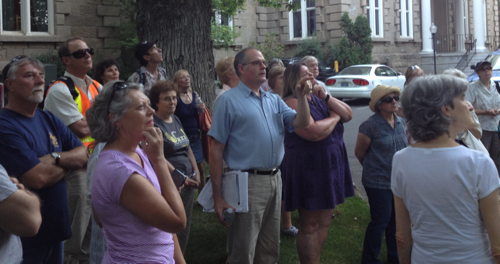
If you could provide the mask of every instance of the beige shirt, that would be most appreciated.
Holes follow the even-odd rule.
[[[469,84],[466,94],[465,98],[473,105],[476,110],[500,109],[500,94],[497,92],[494,81],[490,81],[490,87],[485,87],[479,80]],[[486,131],[497,131],[500,119],[500,115],[493,116],[487,115],[477,115],[482,129]]]

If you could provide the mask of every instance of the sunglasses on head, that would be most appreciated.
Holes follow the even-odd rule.
[[[92,56],[93,54],[94,56],[94,49],[92,48],[89,48],[85,49],[81,49],[67,55],[68,56],[72,56],[77,59],[79,59],[85,57],[87,53]]]
[[[126,89],[128,88],[128,84],[126,82],[122,81],[117,81],[119,82],[115,82],[112,87],[111,86],[112,92],[109,101],[108,100],[107,111],[109,114],[110,110],[110,106],[112,102],[115,95],[115,93],[117,90],[121,90]]]
[[[382,97],[384,98],[380,99],[381,102],[386,103],[392,103],[394,99],[397,103],[398,102],[400,98],[398,97],[400,96],[388,96],[386,97]]]
[[[419,69],[421,68],[417,65],[411,65],[413,66],[409,66],[408,69],[413,71],[414,70]]]
[[[5,80],[10,69],[12,65],[12,64],[25,58],[27,58],[27,56],[23,55],[18,55],[11,59],[9,63],[5,66],[2,72],[2,76],[3,80]]]

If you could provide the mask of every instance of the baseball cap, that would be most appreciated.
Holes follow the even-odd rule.
[[[149,49],[150,49],[158,42],[156,41],[154,42],[142,41],[135,46],[135,55],[138,60],[141,61],[143,60],[143,56],[148,54]]]
[[[491,68],[492,65],[491,64],[489,61],[481,61],[477,63],[474,69],[477,73],[478,72],[488,67]]]

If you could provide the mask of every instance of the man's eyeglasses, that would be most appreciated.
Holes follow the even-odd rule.
[[[107,108],[107,112],[110,113],[110,107],[114,97],[117,90],[121,90],[126,89],[128,88],[128,84],[126,82],[122,81],[117,81],[119,82],[115,82],[112,87],[111,86],[112,92],[110,98],[108,102]]]
[[[87,53],[92,56],[93,54],[94,56],[94,49],[92,48],[88,48],[84,49],[81,49],[67,55],[65,56],[72,56],[77,59],[79,59],[85,57]]]
[[[258,66],[263,65],[265,67],[267,67],[267,65],[266,61],[256,60],[254,61],[252,61],[247,63],[243,63],[242,65],[246,65],[250,64],[254,66]]]
[[[388,96],[386,97],[385,97],[379,100],[382,102],[385,103],[392,103],[394,99],[397,103],[400,99],[399,96]]]

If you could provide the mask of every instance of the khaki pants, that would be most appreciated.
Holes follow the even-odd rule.
[[[65,241],[64,245],[65,257],[65,263],[88,263],[90,236],[90,225],[91,213],[90,198],[88,193],[87,174],[85,169],[69,171],[65,178],[67,182],[68,188],[69,218],[70,216],[72,234],[71,238]]]
[[[248,183],[249,213],[236,213],[234,221],[229,229],[228,236],[229,263],[248,264],[258,263],[259,264],[272,264],[277,263],[279,259],[280,227],[281,193],[282,187],[281,177],[280,172],[274,175],[257,175],[249,174]]]
[[[499,133],[496,131],[487,131],[483,130],[481,140],[483,144],[488,151],[491,158],[493,160],[500,175],[500,144]]]
[[[186,215],[187,221],[186,228],[182,231],[178,233],[177,234],[178,239],[180,247],[184,255],[186,252],[186,250],[189,239],[190,229],[192,221],[192,212],[194,201],[195,192],[194,191],[195,189],[191,187],[186,187],[182,189],[180,194],[182,199]]]

